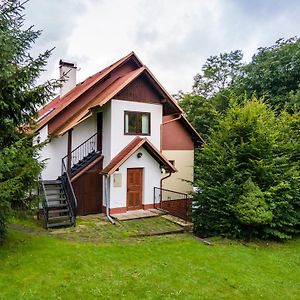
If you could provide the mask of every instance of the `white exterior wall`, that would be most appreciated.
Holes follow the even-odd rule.
[[[111,100],[111,138],[111,147],[110,160],[117,154],[134,139],[137,135],[124,135],[124,111],[129,111],[148,112],[151,114],[150,127],[150,136],[146,136],[155,147],[159,150],[160,148],[160,126],[162,122],[162,105],[145,103],[133,102],[129,101],[117,100]],[[106,123],[103,125],[106,126]]]
[[[52,180],[56,178],[61,175],[61,161],[63,157],[67,155],[68,139],[68,132],[62,136],[56,137],[51,138],[51,141],[43,147],[43,148],[40,152],[40,160],[46,160],[46,164],[44,169],[42,172],[42,176],[44,180]],[[74,149],[90,137],[97,132],[97,118],[96,113],[90,117],[74,127],[72,134],[72,149]],[[39,132],[40,140],[41,142],[45,141],[48,137],[48,127],[46,124]]]
[[[98,115],[94,114],[73,128],[72,137],[72,150],[79,146],[81,144],[97,132],[97,116]]]
[[[61,175],[61,161],[63,157],[67,154],[67,140],[68,142],[67,133],[61,137],[52,138],[50,142],[44,146],[40,152],[40,160],[42,161],[46,160],[45,163],[45,167],[42,172],[42,176],[44,180],[52,180],[56,178]],[[45,141],[48,137],[48,126],[46,125],[39,131],[39,135],[41,139],[41,142]]]
[[[128,111],[149,112],[151,116],[150,125],[150,136],[145,136],[159,151],[160,147],[160,128],[162,121],[162,105],[136,102],[113,99],[103,107],[103,147],[102,151],[104,156],[103,166],[105,167],[116,155],[134,139],[137,135],[124,135],[124,112]],[[110,208],[126,207],[127,187],[127,168],[143,168],[143,204],[153,204],[153,189],[160,186],[161,172],[159,165],[143,147],[136,152],[143,152],[143,157],[137,160],[136,153],[131,156],[119,169],[117,173],[122,174],[122,182],[121,187],[113,187],[113,174],[110,179]],[[105,206],[105,190],[103,187],[103,203]]]
[[[126,207],[127,187],[127,168],[143,168],[143,197],[142,204],[153,204],[154,187],[159,187],[160,183],[161,173],[160,166],[146,150],[142,146],[123,164],[115,174],[121,174],[122,178],[121,187],[114,187],[113,178],[114,175],[111,175],[110,184],[110,208]],[[137,158],[137,153],[141,152],[143,154],[141,158]]]
[[[160,128],[162,121],[162,105],[135,102],[119,100],[112,100],[103,107],[103,135],[102,140],[104,160],[104,168],[110,161],[116,155],[134,139],[137,135],[124,135],[124,111],[128,111],[149,112],[151,115],[150,126],[150,136],[146,136],[159,151],[160,147]],[[140,148],[136,153],[131,156],[119,169],[118,173],[122,173],[122,182],[121,187],[114,187],[112,174],[110,184],[110,208],[126,207],[127,187],[127,168],[143,168],[143,204],[153,204],[153,189],[160,186],[160,180],[162,176],[159,164],[155,160],[144,148]],[[52,138],[51,142],[44,147],[41,152],[41,159],[51,158],[43,172],[43,179],[48,180],[55,179],[61,174],[61,160],[67,153],[68,133],[61,137]],[[72,134],[72,149],[75,148],[97,131],[97,120],[96,113],[74,128]],[[46,125],[40,132],[42,142],[48,135],[48,129]],[[136,157],[138,152],[142,152],[143,156],[139,159]],[[105,197],[103,197],[103,203],[105,206]]]

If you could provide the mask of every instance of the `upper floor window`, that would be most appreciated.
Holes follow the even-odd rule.
[[[150,135],[150,113],[146,112],[125,111],[124,118],[125,124],[124,133],[130,135]]]

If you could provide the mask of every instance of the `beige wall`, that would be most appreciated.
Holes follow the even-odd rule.
[[[170,160],[175,160],[175,168],[179,171],[172,174],[170,178],[163,180],[163,188],[172,190],[185,193],[188,192],[192,192],[193,185],[183,180],[193,181],[194,156],[194,150],[163,150],[162,152],[164,156]]]

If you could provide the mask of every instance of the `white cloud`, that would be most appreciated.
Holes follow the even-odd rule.
[[[30,23],[36,24],[38,28],[42,28],[44,33],[38,49],[42,48],[56,46],[54,54],[49,63],[49,69],[48,76],[57,76],[57,65],[60,58],[75,60],[80,68],[79,79],[83,79],[125,55],[134,50],[137,54],[171,93],[175,93],[180,89],[187,91],[191,88],[193,77],[201,68],[207,57],[231,50],[242,49],[245,54],[245,58],[249,60],[256,49],[260,46],[270,45],[281,37],[290,37],[298,34],[299,23],[298,16],[300,11],[298,1],[288,0],[284,2],[277,0],[254,1],[240,0],[191,0],[187,1],[181,0],[176,1],[172,0],[104,0],[100,1],[92,0],[51,0],[31,0],[27,6],[27,17]]]

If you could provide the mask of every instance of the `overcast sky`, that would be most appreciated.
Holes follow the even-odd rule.
[[[81,81],[132,51],[143,61],[170,93],[175,93],[179,90],[190,91],[194,75],[201,70],[202,65],[209,56],[238,49],[243,50],[245,61],[249,60],[258,47],[271,45],[278,39],[299,36],[300,22],[300,6],[298,0],[164,0],[31,0],[26,5],[26,15],[27,23],[34,25],[36,29],[42,29],[43,33],[34,46],[34,53],[38,53],[46,49],[56,47],[48,64],[47,70],[42,79],[58,78],[58,62],[60,58],[76,62],[79,68],[77,79]]]

